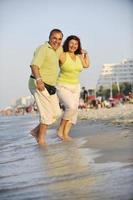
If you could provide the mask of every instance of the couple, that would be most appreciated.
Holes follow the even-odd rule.
[[[46,144],[45,139],[47,129],[49,125],[55,122],[57,118],[61,115],[61,110],[59,106],[59,101],[62,102],[65,107],[65,110],[63,114],[57,134],[60,139],[65,140],[70,140],[71,138],[69,134],[72,125],[76,123],[78,111],[79,99],[80,92],[79,75],[83,68],[87,68],[89,65],[89,59],[86,51],[82,50],[80,40],[77,36],[73,35],[69,36],[64,42],[63,47],[61,44],[63,38],[63,34],[61,30],[57,29],[52,29],[49,35],[49,41],[37,48],[35,52],[30,66],[31,68],[31,75],[29,81],[29,88],[31,92],[35,99],[38,109],[40,118],[40,122],[38,126],[31,131],[31,135],[35,137],[37,141],[40,145]],[[60,66],[60,71],[58,76],[58,74],[58,67]]]

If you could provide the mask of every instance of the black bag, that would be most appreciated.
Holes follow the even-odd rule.
[[[54,95],[56,92],[56,87],[49,85],[45,83],[44,84],[44,85],[50,95]]]
[[[45,83],[44,84],[44,85],[50,95],[52,95],[56,93],[56,87],[49,85]],[[30,77],[34,79],[35,79],[35,78],[32,74]]]

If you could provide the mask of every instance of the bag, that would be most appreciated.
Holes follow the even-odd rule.
[[[49,85],[45,83],[44,84],[44,85],[50,95],[54,95],[56,92],[56,87]]]
[[[49,85],[45,83],[44,84],[44,85],[50,95],[52,95],[56,93],[56,87]],[[32,75],[29,76],[34,79],[36,78]]]

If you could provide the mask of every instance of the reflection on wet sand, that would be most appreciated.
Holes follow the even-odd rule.
[[[46,149],[41,148],[40,151],[42,164],[44,169],[45,175],[47,174],[47,176],[51,177],[52,180],[50,185],[48,186],[49,190],[60,191],[74,190],[78,192],[79,189],[86,190],[90,189],[88,187],[89,185],[93,185],[96,181],[97,177],[95,177],[94,173],[92,173],[91,165],[88,163],[93,162],[93,161],[90,154],[90,159],[89,156],[89,151],[90,150],[86,149],[79,148],[79,140],[75,140],[75,141],[63,143],[64,144],[51,145]]]

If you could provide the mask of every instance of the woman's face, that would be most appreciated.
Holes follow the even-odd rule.
[[[73,39],[69,41],[68,48],[69,52],[74,53],[78,48],[78,41]]]

